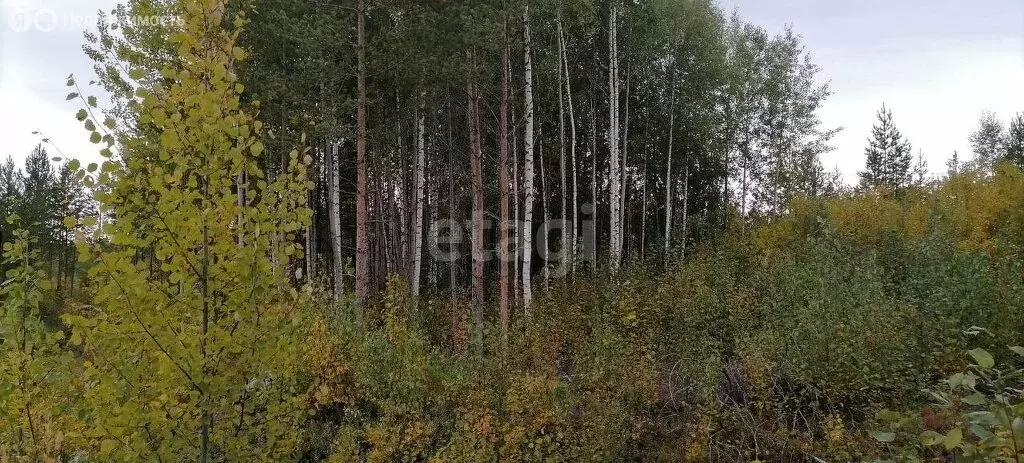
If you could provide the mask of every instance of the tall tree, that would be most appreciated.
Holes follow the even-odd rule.
[[[90,261],[90,277],[97,283],[92,305],[103,309],[66,315],[65,322],[75,330],[70,340],[94,359],[80,366],[82,376],[90,379],[83,395],[93,437],[102,442],[91,453],[98,460],[168,461],[179,459],[206,462],[216,459],[243,461],[286,458],[304,416],[293,372],[300,353],[295,321],[303,297],[288,284],[294,259],[301,254],[297,233],[308,223],[310,211],[306,209],[309,157],[303,149],[286,153],[283,173],[271,182],[254,182],[247,203],[237,203],[240,173],[265,178],[259,163],[265,150],[263,125],[252,117],[241,100],[242,88],[232,70],[246,55],[236,44],[238,30],[221,28],[246,24],[244,13],[227,14],[224,0],[199,0],[182,11],[182,32],[172,37],[174,63],[158,71],[167,81],[159,86],[136,82],[143,103],[133,106],[139,120],[160,137],[141,135],[130,139],[120,157],[105,161],[102,169],[89,168],[77,173],[108,189],[100,197],[104,209],[116,217],[99,236],[110,242],[82,241],[83,258]],[[90,115],[86,120],[95,141],[103,130]]]
[[[524,159],[525,164],[524,175],[525,194],[524,209],[522,272],[523,301],[525,310],[528,315],[532,302],[532,270],[531,266],[533,249],[533,212],[535,199],[534,182],[534,107],[533,70],[531,46],[531,35],[529,6],[525,5],[522,16],[524,31],[524,52],[525,98],[526,123],[524,139],[525,146]]]
[[[362,316],[362,305],[366,302],[368,295],[368,274],[369,270],[368,259],[367,220],[368,216],[367,201],[367,116],[366,61],[366,0],[358,0],[356,12],[357,34],[357,121],[356,144],[356,168],[357,172],[356,193],[356,232],[355,289],[357,304],[361,305],[355,309],[358,316]]]
[[[1006,159],[1021,168],[1024,168],[1024,113],[1017,113],[1010,123],[1006,143]]]
[[[417,115],[416,130],[416,160],[414,177],[415,181],[415,206],[413,229],[413,238],[411,243],[412,271],[409,277],[413,297],[418,300],[420,293],[420,287],[422,260],[422,247],[425,198],[426,154],[425,129],[425,120],[426,114],[425,101],[426,97],[425,92],[421,92],[419,110]]]
[[[877,114],[878,120],[872,130],[872,137],[866,150],[866,165],[865,170],[859,173],[861,180],[861,186],[867,188],[886,188],[897,193],[911,184],[911,167],[912,161],[911,146],[894,124],[891,110],[883,105]]]
[[[995,163],[1002,159],[1006,156],[1007,136],[1005,126],[992,111],[984,111],[980,117],[978,125],[974,132],[969,137],[974,156],[971,162],[972,168],[984,171],[991,171]]]
[[[620,128],[619,111],[619,79],[618,68],[619,64],[617,31],[618,27],[618,5],[616,0],[612,0],[609,4],[609,19],[608,40],[609,44],[608,88],[609,125],[607,135],[607,140],[609,151],[608,196],[610,212],[609,221],[610,225],[609,256],[610,267],[613,271],[617,270],[621,262],[621,254],[622,250],[621,209],[622,204],[620,200],[622,175],[621,168],[619,128]]]
[[[509,82],[510,78],[507,21],[503,11],[502,28],[504,43],[502,47],[500,78],[499,127],[498,166],[498,179],[500,192],[499,205],[500,214],[499,235],[499,314],[503,347],[507,347],[508,337],[509,311],[509,248],[510,218],[509,203],[510,187],[508,159],[509,131],[508,123],[509,99]]]

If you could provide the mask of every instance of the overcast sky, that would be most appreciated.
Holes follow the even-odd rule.
[[[727,12],[737,7],[742,17],[775,33],[791,24],[822,71],[821,80],[830,82],[833,93],[820,114],[826,126],[846,128],[835,140],[836,151],[823,158],[827,169],[838,167],[850,184],[863,164],[863,150],[878,108],[883,102],[893,110],[895,122],[917,150],[923,151],[933,172],[941,172],[952,151],[959,150],[962,159],[970,156],[968,137],[982,111],[992,110],[1005,120],[1024,108],[1024,0],[722,0],[720,4]],[[73,72],[83,84],[94,78],[91,63],[81,51],[83,29],[94,25],[96,9],[110,9],[117,0],[0,0],[0,156],[12,155],[19,164],[39,139],[32,131],[41,131],[69,155],[95,156],[96,149],[74,117],[79,102],[65,102],[64,78]]]

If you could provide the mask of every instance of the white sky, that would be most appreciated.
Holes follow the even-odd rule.
[[[96,14],[99,9],[111,10],[116,0],[0,0],[0,157],[12,156],[18,166],[42,137],[31,133],[38,130],[70,157],[97,159],[99,147],[88,142],[88,134],[74,115],[82,106],[81,101],[65,101],[69,90],[65,85],[65,78],[73,72],[85,95],[99,95],[102,103],[104,93],[98,88],[88,88],[88,82],[95,79],[91,60],[82,52],[83,33],[86,28],[95,30]],[[60,155],[53,148],[47,148],[52,157]]]
[[[1024,0],[720,0],[727,11],[736,6],[744,19],[774,32],[780,32],[790,23],[822,70],[820,79],[831,82],[832,95],[820,113],[826,126],[846,128],[834,141],[836,151],[822,157],[826,169],[839,168],[848,183],[856,183],[856,172],[863,168],[865,143],[883,101],[893,112],[895,124],[912,143],[915,155],[921,149],[932,173],[945,172],[945,162],[956,149],[962,161],[972,156],[968,137],[983,110],[992,110],[1006,122],[1018,111],[1024,112]]]
[[[957,149],[964,160],[970,156],[968,137],[983,110],[992,110],[1005,120],[1024,107],[1024,1],[1020,0],[767,0],[719,0],[727,11],[738,7],[742,17],[775,33],[791,23],[822,70],[820,79],[830,81],[833,94],[820,113],[827,127],[846,127],[833,143],[838,149],[822,160],[828,170],[838,166],[850,184],[863,164],[863,150],[877,111],[883,102],[893,110],[896,123],[917,150],[923,150],[933,172],[943,172],[945,160]],[[12,155],[19,164],[40,138],[30,132],[42,131],[69,156],[94,157],[97,149],[74,116],[81,102],[65,102],[64,78],[73,72],[82,85],[93,79],[92,63],[81,50],[83,29],[93,27],[97,9],[111,9],[117,0],[0,0],[0,156]],[[21,32],[26,16],[37,24]]]

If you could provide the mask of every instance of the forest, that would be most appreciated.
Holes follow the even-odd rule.
[[[1024,461],[1024,112],[1006,120],[986,111],[969,137],[973,152],[932,171],[896,126],[893,108],[880,104],[856,185],[821,164],[840,128],[824,126],[819,115],[831,92],[795,29],[774,34],[707,0],[125,0],[84,36],[83,51],[95,63],[96,81],[60,75],[94,153],[65,153],[43,136],[24,162],[0,162],[0,462],[240,462],[683,461],[687,462]]]

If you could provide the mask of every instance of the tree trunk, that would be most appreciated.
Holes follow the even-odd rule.
[[[690,168],[688,160],[685,167],[683,191],[683,199],[682,222],[683,220],[682,233],[681,259],[685,260],[687,243],[688,225],[688,201],[689,191],[688,187],[689,183],[689,172]]]
[[[509,267],[509,197],[510,184],[508,176],[508,137],[509,69],[509,57],[508,48],[504,46],[502,55],[499,112],[498,180],[500,189],[499,207],[500,213],[499,238],[499,312],[503,351],[507,348],[508,340],[509,310],[508,305]],[[503,36],[507,42],[507,19],[503,23]]]
[[[468,108],[467,115],[471,147],[470,164],[472,180],[473,204],[471,241],[472,251],[472,279],[473,295],[472,299],[475,337],[478,341],[482,335],[484,296],[484,253],[483,249],[484,229],[484,210],[483,159],[482,146],[480,138],[478,97],[476,86],[470,83],[469,87]],[[471,57],[471,62],[475,61],[475,57]]]
[[[560,18],[556,22],[559,42],[558,65],[558,76],[559,124],[560,178],[561,186],[560,190],[561,196],[561,211],[563,224],[560,229],[560,253],[565,260],[569,246],[568,241],[569,239],[568,230],[564,222],[568,219],[569,215],[567,211],[568,196],[567,192],[566,171],[565,123],[565,109],[563,91],[564,76],[562,70],[564,66],[564,55],[561,44],[562,32],[562,24]]]
[[[357,188],[356,197],[356,249],[355,270],[356,276],[355,289],[357,305],[356,312],[356,322],[362,324],[362,314],[363,306],[367,300],[368,258],[367,223],[367,205],[366,201],[367,187],[366,164],[367,118],[366,69],[365,6],[365,0],[358,0],[357,9],[357,124],[356,150]]]
[[[545,290],[549,290],[550,272],[549,262],[550,258],[549,209],[549,191],[545,169],[546,159],[544,155],[543,133],[542,129],[539,134],[541,139],[539,145],[538,156],[540,160],[541,195],[542,209],[542,237],[541,241],[543,248],[542,259],[543,257],[543,285]]]
[[[672,210],[673,188],[672,172],[673,156],[674,130],[674,125],[675,119],[674,115],[675,97],[675,69],[673,64],[672,74],[669,86],[670,97],[669,116],[670,121],[669,130],[669,136],[667,156],[667,164],[665,180],[666,194],[665,204],[666,210],[666,217],[664,235],[664,246],[665,262],[667,266],[670,257],[671,249]]]
[[[326,159],[328,171],[329,208],[329,228],[331,236],[331,241],[334,282],[334,299],[339,301],[344,290],[343,276],[341,224],[340,215],[339,173],[338,144],[329,141],[324,154]]]
[[[561,51],[562,62],[564,70],[566,97],[568,105],[570,124],[570,152],[572,172],[572,190],[573,188],[571,223],[571,241],[568,248],[570,253],[571,265],[571,271],[575,271],[577,252],[576,252],[579,236],[578,230],[579,222],[578,213],[579,209],[577,161],[576,153],[577,135],[570,76],[564,32],[561,28],[561,22],[559,22],[559,40]]]
[[[513,126],[511,130],[512,136],[512,192],[514,216],[515,216],[513,234],[515,238],[514,241],[513,258],[514,266],[511,280],[513,288],[512,295],[513,299],[518,302],[520,293],[520,287],[521,259],[522,253],[521,218],[520,189],[518,143],[518,131],[514,128],[516,119],[515,114],[515,106],[513,105],[510,109]],[[508,48],[506,45],[506,53],[508,53]]]
[[[414,300],[412,304],[417,305],[420,292],[420,280],[422,261],[422,243],[423,231],[425,171],[426,156],[425,149],[425,92],[421,92],[419,110],[417,121],[417,155],[415,177],[415,211],[414,215],[412,247],[411,253],[412,257],[412,272],[410,276],[410,283]]]
[[[524,214],[522,279],[523,291],[524,311],[528,316],[532,300],[531,269],[533,246],[532,220],[534,196],[534,120],[533,79],[530,22],[528,5],[523,11],[524,35],[525,98],[526,118],[525,141],[525,209]]]
[[[597,174],[597,118],[596,105],[592,94],[590,104],[591,108],[591,177],[592,221],[592,225],[593,231],[589,245],[591,270],[596,273],[597,267],[597,250],[598,246],[596,230],[596,226],[598,215],[597,209],[598,203]]]
[[[608,192],[610,215],[609,222],[610,226],[609,255],[610,270],[615,273],[620,265],[621,244],[620,211],[621,204],[619,200],[621,177],[621,170],[619,154],[619,123],[618,104],[619,106],[617,39],[617,5],[615,0],[610,3],[609,20],[609,95],[608,99],[609,113],[608,141],[609,153],[609,188]]]
[[[627,74],[625,98],[625,113],[623,116],[623,130],[621,152],[621,178],[619,200],[620,198],[620,248],[626,249],[625,242],[625,238],[628,234],[626,229],[627,221],[627,195],[628,165],[627,161],[628,149],[629,119],[629,111],[631,87],[631,73],[627,64]]]

